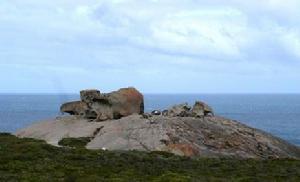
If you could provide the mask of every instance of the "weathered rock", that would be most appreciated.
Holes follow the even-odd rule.
[[[177,116],[182,117],[187,117],[191,116],[191,111],[190,113],[191,107],[187,104],[189,103],[182,103],[184,104],[175,105],[168,110],[168,116],[175,117]]]
[[[102,99],[93,100],[95,101],[89,104],[90,110],[92,112],[96,114],[96,117],[93,119],[96,119],[96,121],[104,121],[110,119],[118,119],[119,117],[114,116],[114,111],[111,104],[107,98],[100,98]]]
[[[118,118],[130,115],[136,113],[136,114],[140,114],[144,113],[144,101],[143,96],[139,91],[134,88],[123,88],[119,90],[108,94],[107,93],[107,98],[113,110],[115,118]]]
[[[143,95],[138,91],[134,88],[124,88],[117,91],[106,94],[100,94],[100,91],[96,90],[84,90],[80,92],[81,101],[66,103],[61,106],[61,111],[66,112],[72,115],[80,115],[85,118],[92,119],[96,121],[103,121],[111,119],[116,119],[136,113],[141,115],[144,111],[144,106]]]
[[[81,101],[73,101],[75,102],[71,102],[63,104],[60,108],[60,110],[63,114],[63,112],[68,113],[72,115],[85,115],[87,110],[88,110],[88,105],[85,103]]]
[[[163,110],[162,113],[163,116],[168,116],[169,112],[168,110]]]
[[[88,104],[93,102],[97,99],[100,99],[101,95],[100,97],[100,91],[95,89],[92,89],[88,90],[84,90],[80,91],[80,95],[81,101],[86,103]]]
[[[214,116],[214,112],[212,108],[205,103],[200,101],[196,101],[192,109],[187,103],[185,103],[181,104],[172,106],[169,110],[164,110],[162,114],[163,116],[180,117],[202,117],[207,116],[209,115]]]
[[[208,115],[212,115],[213,117],[214,113],[214,112],[212,108],[205,103],[200,101],[196,101],[191,111],[192,116],[197,117],[203,117]]]
[[[199,103],[200,102],[196,102],[193,107],[191,111],[192,116],[197,117],[204,117],[205,115],[204,109],[204,105]]]
[[[260,130],[255,129],[235,121],[215,116],[202,118],[188,117],[177,117],[155,116],[144,118],[140,115],[132,115],[116,120],[112,120],[101,122],[90,122],[86,119],[74,116],[70,116],[59,118],[54,120],[37,123],[25,129],[20,130],[15,134],[19,137],[28,137],[46,140],[50,144],[57,145],[62,138],[69,137],[77,138],[78,137],[92,137],[91,141],[85,147],[91,149],[124,150],[159,151],[165,151],[180,155],[189,156],[214,157],[259,158],[257,159],[278,158],[300,158],[300,151],[299,147],[294,146],[279,138],[273,136]]]
[[[152,114],[146,113],[144,113],[140,116],[143,116],[140,118],[144,119],[148,119],[152,117]]]

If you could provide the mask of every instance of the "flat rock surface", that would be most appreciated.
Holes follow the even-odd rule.
[[[192,156],[215,157],[259,158],[263,159],[270,158],[300,158],[300,151],[299,147],[292,145],[281,139],[260,130],[252,128],[238,122],[220,117],[208,117],[202,118],[154,116],[146,119],[139,115],[132,115],[116,120],[111,120],[103,122],[93,122],[74,116],[59,117],[53,120],[36,123],[29,127],[16,132],[16,136],[41,139],[53,145],[58,145],[58,142],[63,138],[91,137],[93,139],[87,144],[86,148],[91,149],[126,150],[159,151],[168,151],[179,155]]]

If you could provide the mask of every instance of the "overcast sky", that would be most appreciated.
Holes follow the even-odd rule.
[[[300,93],[300,0],[138,0],[0,0],[0,92],[5,93],[17,92],[54,93],[69,92],[76,93],[83,88],[97,88],[105,92],[117,89],[121,87],[134,86],[146,93]]]

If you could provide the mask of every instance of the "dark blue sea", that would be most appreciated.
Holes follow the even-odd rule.
[[[272,94],[253,94],[249,95],[245,94],[197,94],[189,95],[185,94],[179,95],[166,95],[168,94],[160,95],[145,95],[145,108],[147,112],[156,109],[164,109],[174,104],[186,102],[192,104],[196,100],[201,100],[212,106],[217,114],[226,117],[240,121],[250,126],[264,130],[289,141],[291,143],[300,145],[300,95],[294,94],[270,95]],[[60,105],[65,102],[79,99],[79,95],[11,95],[5,94],[0,96],[0,132],[14,132],[17,130],[27,126],[34,122],[55,117],[60,114],[59,109]]]

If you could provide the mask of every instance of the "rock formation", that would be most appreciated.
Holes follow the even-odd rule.
[[[153,115],[160,115],[174,117],[197,117],[214,116],[214,112],[212,108],[203,102],[199,101],[196,101],[193,107],[191,107],[186,103],[175,105],[173,106],[169,109],[162,112],[155,110],[150,113]]]
[[[68,113],[72,115],[83,115],[81,116],[85,115],[86,111],[89,109],[87,104],[85,102],[79,101],[75,101],[73,102],[69,102],[62,105],[60,109],[62,113],[63,112]]]
[[[97,90],[84,90],[80,92],[81,101],[76,101],[63,104],[60,109],[62,113],[63,112],[68,113],[72,115],[77,115],[87,119],[90,119],[94,121],[103,121],[111,119],[116,119],[136,113],[141,115],[144,111],[144,106],[143,95],[134,88],[124,88],[117,91],[106,94],[102,94]]]
[[[96,90],[87,90],[81,92],[81,101],[72,102],[62,105],[61,111],[70,113],[73,116],[58,117],[55,119],[34,124],[27,128],[20,130],[15,134],[19,137],[26,137],[42,139],[53,145],[58,145],[59,141],[64,138],[72,138],[87,137],[91,139],[85,148],[92,149],[123,150],[162,151],[171,152],[180,155],[188,156],[217,157],[256,158],[260,159],[275,158],[300,158],[300,151],[299,147],[292,145],[285,141],[260,130],[249,127],[236,121],[220,117],[214,115],[212,108],[202,102],[197,101],[192,108],[186,104],[182,104],[176,105],[167,110],[143,114],[143,96],[136,90],[132,88],[128,88],[107,94],[101,94]],[[91,122],[90,118],[101,120],[107,120],[102,122]]]

